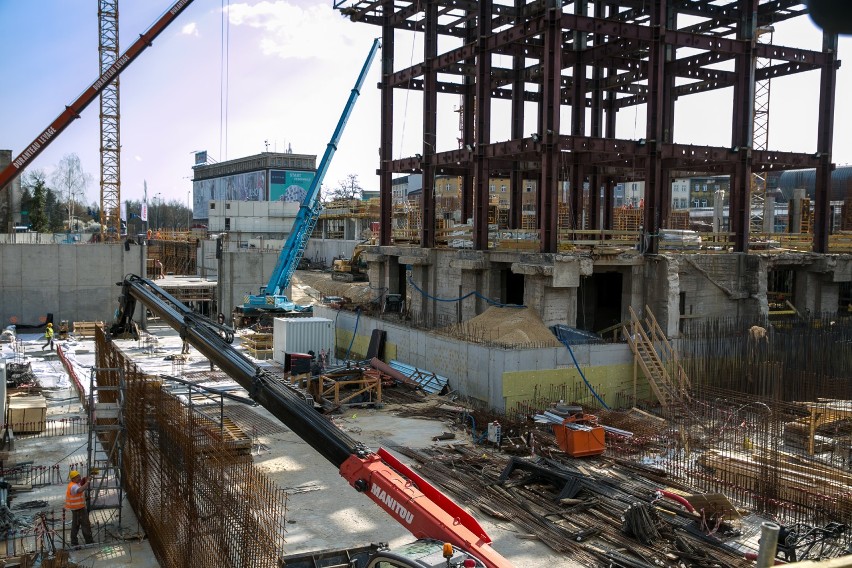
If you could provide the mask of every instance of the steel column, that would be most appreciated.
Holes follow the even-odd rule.
[[[541,174],[537,197],[540,234],[540,250],[545,253],[556,252],[558,248],[558,203],[559,165],[560,151],[558,141],[558,134],[560,130],[560,81],[562,65],[561,22],[562,10],[554,0],[548,0],[545,16],[545,27],[543,35],[544,51],[542,95],[539,111],[539,135],[541,139]]]
[[[393,117],[393,89],[389,84],[389,79],[393,72],[394,58],[394,30],[390,23],[393,13],[393,6],[384,4],[383,8],[380,98],[381,102],[380,148],[379,146],[380,162],[379,168],[380,206],[379,245],[390,246],[392,239],[393,192],[392,183],[393,133],[394,122]]]
[[[485,156],[485,147],[490,141],[491,101],[490,84],[492,69],[491,52],[488,48],[487,41],[491,34],[491,20],[492,4],[491,0],[481,0],[479,4],[477,58],[475,89],[476,90],[475,127],[476,145],[474,163],[475,170],[474,229],[474,249],[479,250],[487,250],[488,244],[489,179],[490,175],[488,160]]]
[[[754,49],[758,4],[760,0],[739,0],[740,17],[738,37],[748,41],[747,50],[735,57],[735,70],[736,76],[733,97],[732,138],[732,152],[735,148],[739,154],[731,180],[731,193],[729,201],[729,214],[730,228],[734,235],[734,250],[738,252],[747,252],[750,223],[751,163],[751,152],[753,143],[755,70],[756,66]]]
[[[512,62],[511,138],[516,140],[524,137],[523,129],[524,125],[525,81],[525,57],[522,52],[513,57]],[[510,196],[509,229],[520,229],[522,224],[523,176],[520,162],[516,160],[512,162],[512,169],[510,175]],[[526,0],[515,0],[515,8],[519,14],[523,10]]]
[[[431,64],[437,56],[438,30],[438,0],[425,0],[424,75],[423,118],[422,180],[421,229],[420,247],[432,249],[435,245],[436,213],[435,198],[435,166],[437,118],[437,70]]]
[[[664,98],[665,88],[665,75],[666,45],[665,41],[667,14],[667,0],[652,0],[651,5],[651,28],[655,32],[649,48],[648,83],[648,102],[646,134],[646,149],[648,156],[645,171],[645,189],[644,214],[641,249],[645,254],[658,254],[658,234],[661,227],[662,199],[662,156],[664,116],[666,107]]]
[[[813,248],[814,252],[823,253],[828,252],[828,239],[831,219],[830,212],[830,200],[833,140],[836,76],[838,65],[837,56],[838,38],[836,34],[823,34],[823,50],[828,61],[821,67],[820,82],[819,114],[817,145],[817,153],[820,161],[816,169],[814,210],[814,237]]]
[[[466,74],[463,81],[462,108],[460,109],[462,125],[462,139],[465,146],[469,145],[475,150],[472,158],[467,165],[465,173],[462,178],[461,197],[461,216],[464,223],[474,216],[474,180],[476,172],[475,162],[476,158],[475,148],[476,142],[474,128],[475,106],[475,86],[474,77]],[[466,24],[466,45],[476,45],[478,30],[475,19],[476,12],[467,11],[468,20]],[[474,67],[476,63],[476,58],[467,59],[464,64]]]

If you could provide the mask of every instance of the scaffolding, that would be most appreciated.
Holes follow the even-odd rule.
[[[87,506],[89,510],[117,510],[118,526],[121,526],[123,497],[122,468],[125,427],[124,419],[125,391],[124,372],[122,368],[95,368],[91,370],[90,376],[87,408],[89,425],[87,448],[87,468],[89,479],[89,490],[87,494]],[[99,375],[111,376],[113,380],[99,381]]]

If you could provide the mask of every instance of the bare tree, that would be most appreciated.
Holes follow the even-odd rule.
[[[337,186],[329,192],[328,196],[329,200],[359,199],[363,190],[356,174],[350,174],[344,179],[339,181]]]
[[[81,198],[85,204],[86,189],[92,182],[92,176],[82,170],[80,158],[74,153],[64,155],[52,174],[51,179],[53,187],[59,194],[59,199],[67,204],[68,224],[69,229],[73,229],[73,218],[76,213],[75,201]]]

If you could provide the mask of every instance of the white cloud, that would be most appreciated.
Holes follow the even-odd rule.
[[[229,5],[230,25],[235,26],[246,26],[260,30],[262,34],[259,45],[264,55],[276,56],[285,59],[303,59],[340,60],[344,58],[348,59],[355,46],[363,44],[364,37],[372,33],[376,36],[376,29],[371,26],[357,25],[343,17],[328,4],[313,4],[303,7],[284,0],[263,1],[253,5],[243,3]],[[358,52],[357,57],[363,56]]]
[[[198,37],[199,33],[198,27],[196,22],[192,22],[185,25],[181,28],[181,34],[186,35]]]

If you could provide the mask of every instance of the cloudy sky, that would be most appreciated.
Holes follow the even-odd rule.
[[[280,0],[234,2],[197,0],[121,75],[121,174],[123,199],[140,199],[146,179],[150,196],[159,194],[168,200],[186,201],[191,185],[193,151],[206,150],[217,162],[270,150],[322,155],[379,27],[349,22],[333,9],[332,1]],[[15,157],[98,76],[97,2],[93,0],[0,0],[0,53],[4,53],[3,86],[0,92],[0,148],[11,149]],[[351,173],[357,175],[364,189],[378,189],[379,101],[379,61],[375,61],[323,185],[331,188]],[[798,77],[773,80],[771,99],[770,145],[771,149],[809,152],[815,150],[819,72],[809,72]],[[731,88],[686,98],[677,103],[676,142],[729,146],[730,142]],[[99,136],[97,100],[29,166],[50,172],[66,153],[76,153],[95,182],[86,195],[89,203],[99,200]],[[419,152],[421,98],[418,93],[395,92],[394,158]],[[839,69],[833,161],[839,164],[852,163],[852,138],[847,131],[852,119],[852,63]],[[122,52],[173,3],[169,0],[149,0],[145,2],[120,2],[120,48]],[[776,26],[775,43],[819,50],[822,37],[806,17]],[[438,150],[457,148],[458,121],[456,97],[439,96]],[[618,138],[644,138],[644,109],[631,107],[618,114]],[[403,68],[421,59],[422,43],[412,34],[397,35],[396,69]],[[494,140],[509,139],[508,105],[498,100],[492,127]],[[852,39],[841,39],[840,58],[852,52]],[[445,40],[439,51],[457,47]],[[498,57],[495,65],[510,65]],[[533,108],[527,123],[534,124]]]

